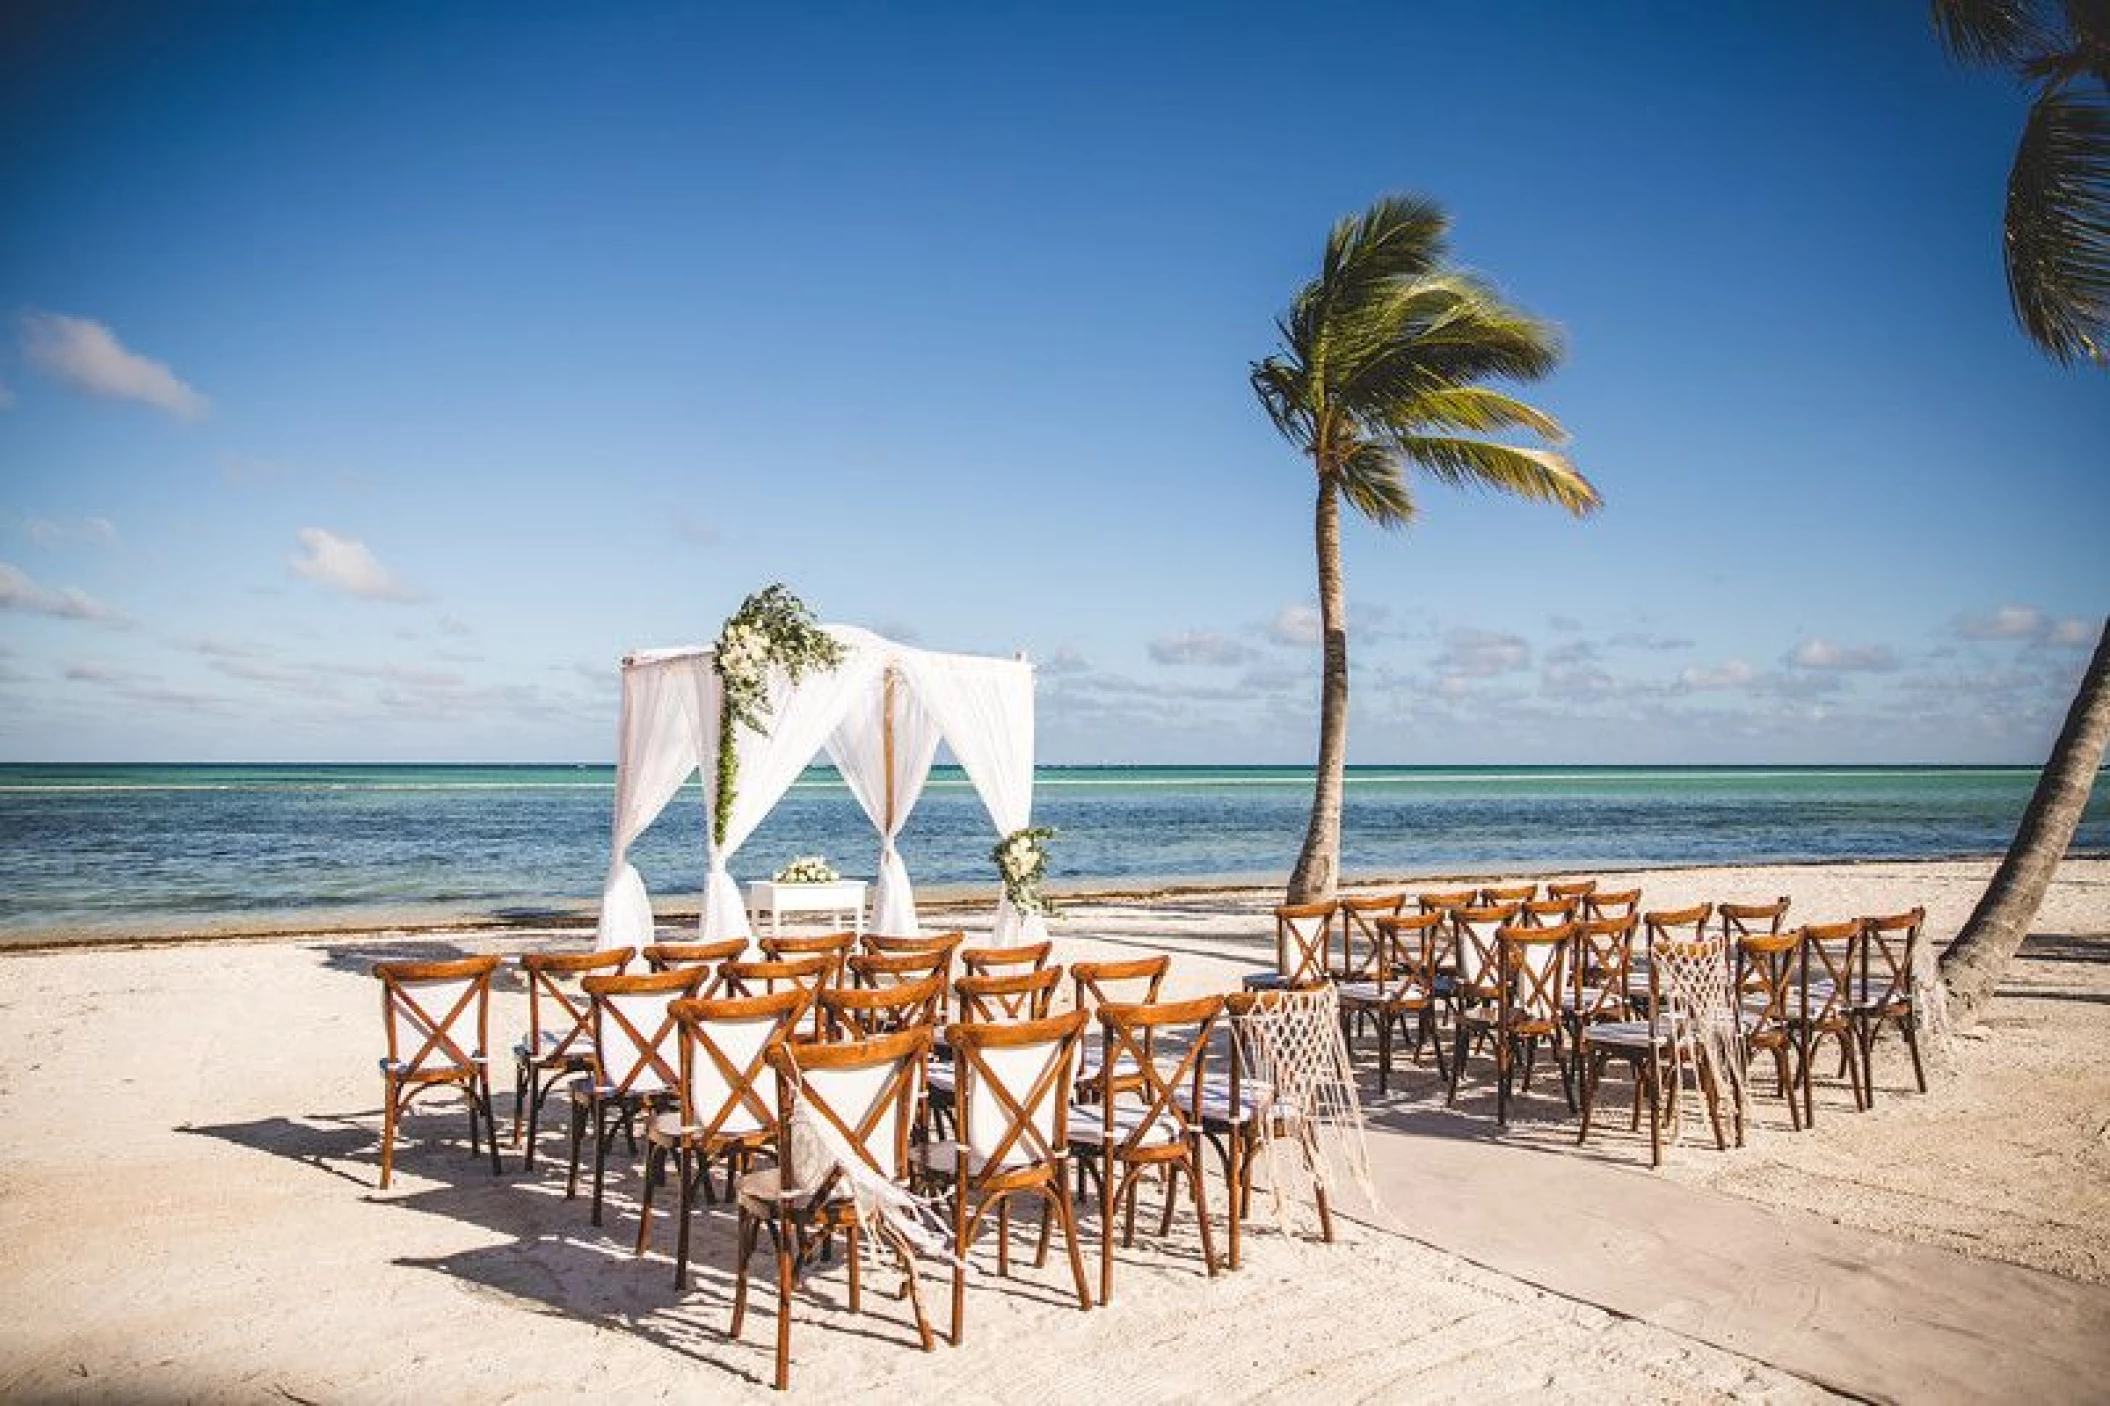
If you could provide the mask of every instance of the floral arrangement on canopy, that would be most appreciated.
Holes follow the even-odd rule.
[[[1025,827],[1007,834],[992,850],[991,857],[1001,876],[1006,897],[1020,914],[1052,915],[1056,910],[1054,903],[1044,891],[1047,862],[1047,842],[1058,833],[1051,827]]]
[[[781,667],[795,684],[814,670],[836,669],[845,656],[844,646],[824,630],[809,608],[782,583],[773,583],[748,597],[725,623],[715,644],[713,666],[721,682],[723,719],[718,733],[713,838],[718,843],[724,843],[737,791],[738,769],[735,727],[767,734],[770,709],[768,682],[771,666]]]

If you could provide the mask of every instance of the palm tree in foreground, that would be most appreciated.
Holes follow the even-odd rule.
[[[1301,288],[1278,326],[1282,346],[1251,369],[1252,386],[1279,432],[1311,460],[1316,480],[1315,529],[1323,652],[1320,746],[1311,819],[1286,897],[1292,904],[1330,899],[1337,885],[1347,728],[1348,668],[1339,532],[1341,499],[1383,528],[1404,528],[1416,515],[1406,470],[1412,465],[1442,484],[1483,486],[1585,515],[1601,505],[1597,490],[1558,452],[1488,442],[1478,435],[1522,428],[1553,444],[1565,441],[1565,430],[1549,415],[1480,381],[1542,378],[1558,364],[1559,344],[1553,327],[1506,303],[1487,283],[1446,264],[1447,219],[1431,201],[1388,196],[1334,225],[1319,273]]]
[[[2037,89],[2009,176],[2004,228],[2005,257],[2012,305],[2025,333],[2062,365],[2081,358],[2110,366],[2110,5],[2098,0],[1932,0],[1934,24],[1944,45],[1960,59],[2009,68]],[[1984,895],[1941,963],[1953,1014],[1964,1024],[1976,1018],[2019,949],[2084,812],[2110,738],[2110,621],[2106,625],[2014,841]]]

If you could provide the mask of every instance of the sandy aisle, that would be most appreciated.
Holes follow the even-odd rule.
[[[560,1136],[532,1175],[511,1155],[501,1180],[465,1156],[460,1115],[447,1106],[413,1120],[395,1190],[376,1193],[378,992],[365,970],[377,956],[573,944],[577,938],[449,936],[443,939],[341,940],[19,955],[6,958],[0,1026],[15,1057],[0,1069],[0,1280],[11,1308],[0,1330],[0,1391],[14,1397],[201,1397],[381,1401],[423,1392],[508,1401],[615,1392],[626,1398],[764,1391],[773,1314],[766,1294],[742,1344],[724,1337],[731,1269],[729,1217],[699,1216],[695,1286],[675,1295],[662,1234],[646,1262],[632,1260],[636,1173],[616,1176],[605,1228],[563,1198]],[[794,1386],[823,1400],[897,1387],[976,1400],[1126,1391],[1145,1399],[1256,1398],[1309,1387],[1340,1396],[1485,1397],[1490,1384],[1628,1399],[1802,1399],[1814,1389],[1773,1369],[1536,1290],[1360,1225],[1333,1246],[1262,1229],[1241,1271],[1206,1281],[1189,1221],[1162,1248],[1148,1235],[1119,1259],[1114,1303],[1085,1315],[1064,1297],[1060,1257],[1009,1282],[980,1273],[970,1285],[966,1347],[921,1354],[898,1303],[854,1319],[842,1312],[841,1271],[826,1272],[796,1312]],[[1853,1115],[1835,1088],[1813,1134],[1787,1134],[1777,1101],[1762,1098],[1753,1146],[1727,1157],[1691,1143],[1676,1150],[1670,1176],[2103,1283],[2110,1268],[2110,1088],[2100,1062],[2110,1007],[2110,862],[2069,863],[1986,1041],[1968,1041],[1929,1097],[1908,1094],[1901,1050],[1885,1048],[1878,1109]],[[1691,871],[1639,876],[1651,904],[1789,893],[1810,920],[1927,903],[1938,938],[1953,933],[1983,881],[1984,864]],[[1057,922],[1066,955],[1166,947],[1182,987],[1222,987],[1269,950],[1264,899],[1248,895],[1078,907]],[[1573,1126],[1541,1087],[1511,1137],[1565,1148]],[[1393,1101],[1410,1110],[1440,1105],[1431,1073],[1396,1084]],[[1646,1162],[1621,1125],[1582,1155]],[[496,1042],[509,1045],[523,1001],[509,986],[493,1015]],[[1491,1099],[1462,1098],[1452,1120],[1472,1132],[1491,1119]]]

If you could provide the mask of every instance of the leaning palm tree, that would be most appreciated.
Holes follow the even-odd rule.
[[[1559,343],[1553,328],[1505,302],[1487,283],[1446,264],[1447,219],[1431,201],[1389,196],[1334,225],[1319,273],[1301,288],[1279,324],[1280,349],[1251,368],[1251,384],[1277,429],[1312,462],[1316,483],[1315,529],[1323,652],[1319,757],[1310,822],[1286,895],[1291,903],[1330,899],[1337,885],[1349,686],[1340,544],[1341,500],[1383,528],[1404,528],[1416,515],[1407,472],[1413,466],[1440,483],[1490,488],[1585,514],[1600,506],[1597,491],[1559,452],[1489,442],[1478,435],[1522,428],[1554,444],[1567,438],[1552,416],[1481,382],[1543,378],[1558,363]]]
[[[2009,176],[2004,228],[2005,257],[2012,305],[2026,335],[2063,365],[2080,358],[2110,366],[2110,3],[2085,0],[1933,0],[1933,21],[1943,44],[1960,59],[2008,68],[2037,89]],[[2014,840],[1977,908],[1941,961],[1953,1016],[1967,1023],[1982,1010],[2022,943],[2087,805],[2110,737],[2110,623],[2108,621]]]

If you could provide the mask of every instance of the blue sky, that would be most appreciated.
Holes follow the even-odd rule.
[[[1391,190],[1431,195],[1454,215],[1454,255],[1566,330],[1567,362],[1528,396],[1560,416],[1608,506],[1598,518],[1426,486],[1410,533],[1348,528],[1353,762],[2038,761],[2049,746],[2110,596],[2110,378],[2048,364],[2013,330],[1998,261],[1998,207],[2025,97],[2003,78],[1950,65],[1916,4],[1191,6],[737,7],[78,5],[9,7],[0,40],[0,759],[607,760],[614,747],[618,659],[628,648],[707,640],[748,590],[782,578],[822,613],[938,648],[1030,653],[1037,662],[1044,761],[1309,761],[1317,734],[1310,474],[1255,405],[1245,377],[1336,218]]]

